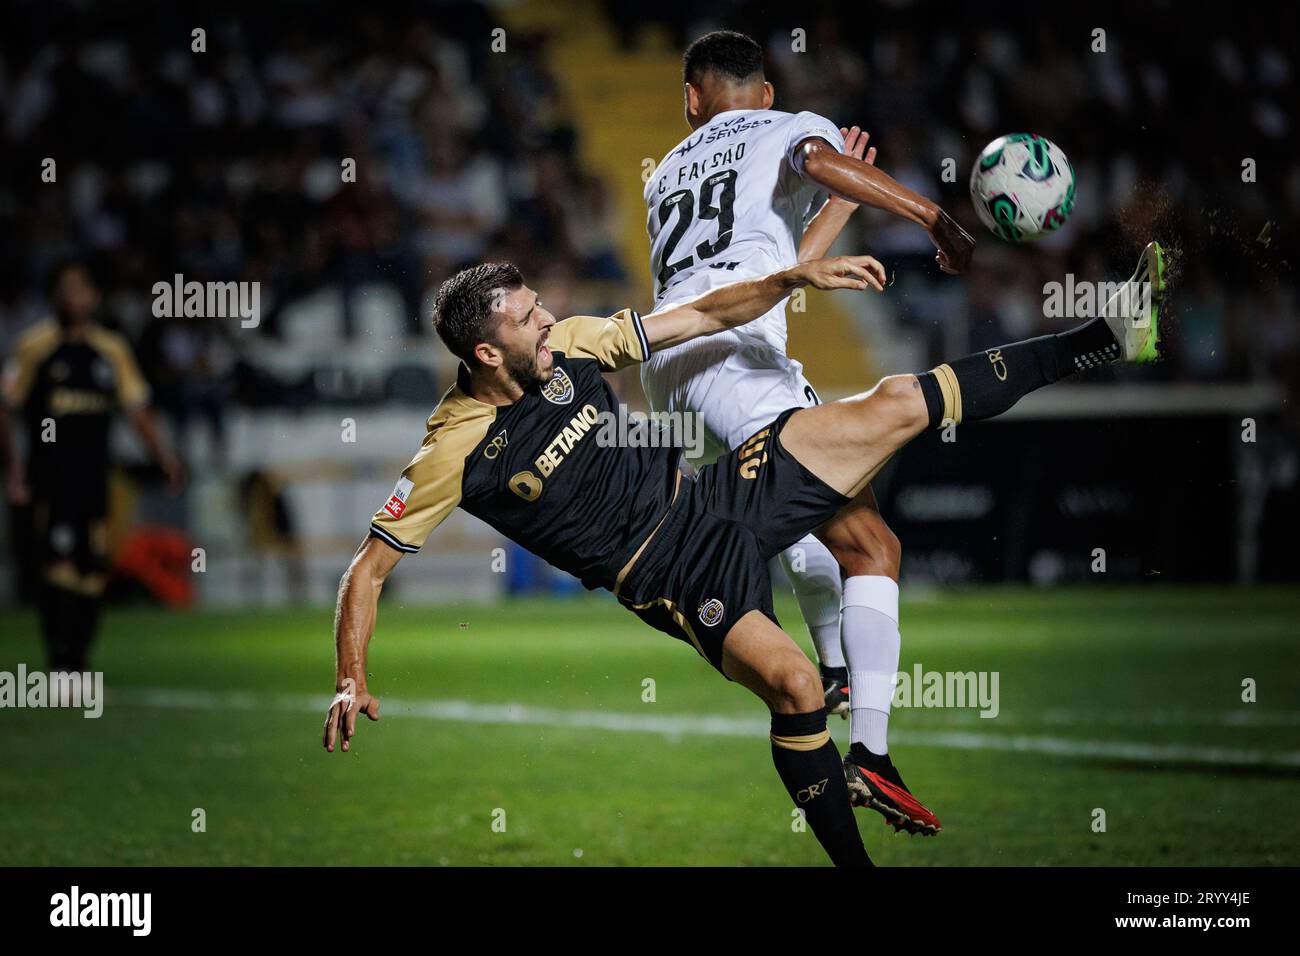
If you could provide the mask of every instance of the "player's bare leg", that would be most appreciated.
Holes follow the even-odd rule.
[[[844,771],[854,805],[875,809],[894,829],[934,836],[942,827],[936,815],[910,793],[887,750],[887,725],[899,663],[901,640],[898,624],[898,579],[901,546],[882,518],[870,485],[816,532],[845,570],[844,615],[845,633],[858,635],[856,642],[846,641],[845,652],[850,664],[850,692],[852,705],[851,746],[844,760]]]
[[[926,403],[918,377],[914,375],[897,375],[884,378],[870,391],[845,399],[799,410],[792,415],[777,438],[789,452],[826,484],[847,497],[856,498],[892,455],[923,431],[929,422]]]
[[[754,609],[742,617],[729,631],[723,643],[722,664],[725,675],[751,690],[766,703],[772,714],[771,735],[773,762],[788,791],[830,858],[838,866],[871,866],[853,815],[838,749],[830,737],[817,669],[792,639],[764,614]]]
[[[891,456],[925,428],[991,418],[1009,409],[1024,395],[1082,369],[1115,361],[1145,363],[1157,357],[1159,307],[1166,288],[1164,255],[1158,244],[1152,242],[1143,250],[1134,277],[1103,308],[1101,316],[1065,332],[1037,337],[970,355],[921,374],[886,377],[870,391],[849,399],[799,410],[791,416],[777,438],[787,451],[828,485],[853,500],[846,508],[846,516],[824,525],[819,534],[843,565],[854,567],[855,553],[881,548],[872,512],[869,482]],[[900,822],[918,822],[902,805],[901,782],[885,779]],[[862,785],[881,803],[889,803],[864,780]]]
[[[1076,372],[1111,362],[1145,363],[1157,358],[1159,309],[1166,287],[1164,256],[1158,243],[1150,243],[1142,252],[1136,273],[1102,309],[1102,315],[1065,332],[1016,342],[967,356],[918,375],[897,375],[884,378],[870,392],[794,412],[778,437],[785,448],[824,482],[852,499],[860,493],[890,457],[927,427],[993,418],[1013,406],[1024,395]]]
[[[780,553],[778,557],[792,586],[801,613],[813,642],[822,684],[824,705],[829,714],[848,718],[850,709],[848,692],[849,674],[843,648],[844,636],[841,625],[842,591],[841,568],[825,545],[810,533]]]

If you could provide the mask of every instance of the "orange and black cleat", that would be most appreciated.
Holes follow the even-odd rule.
[[[879,755],[869,751],[861,742],[854,742],[844,760],[844,772],[853,806],[870,808],[880,813],[896,832],[906,831],[911,834],[936,835],[943,827],[936,815],[911,794],[888,755]]]
[[[847,668],[829,668],[824,665],[820,665],[820,669],[826,710],[828,715],[839,715],[843,718],[847,718],[850,712],[849,689],[847,684],[848,674]]]

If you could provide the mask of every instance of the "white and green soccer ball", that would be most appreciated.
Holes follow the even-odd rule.
[[[1044,137],[1032,134],[1016,133],[1000,137],[984,148],[972,169],[970,187],[972,201],[981,222],[998,237],[1011,242],[1033,241],[1063,225],[1073,210],[1075,199],[1075,173],[1065,153],[1056,145]]]

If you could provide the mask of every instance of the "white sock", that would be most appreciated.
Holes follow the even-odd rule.
[[[843,583],[841,638],[849,669],[849,694],[851,710],[850,740],[863,743],[872,753],[883,754],[888,752],[887,733],[890,708],[895,691],[902,638],[898,626],[898,584],[886,575],[850,576]]]
[[[824,544],[812,535],[808,535],[781,553],[780,558],[794,589],[802,615],[807,624],[821,664],[827,667],[846,667],[841,644],[841,582],[839,565]]]
[[[818,662],[827,668],[846,668],[846,662],[843,656],[841,638],[841,622],[838,614],[833,621],[823,624],[808,624],[809,631],[818,655]]]

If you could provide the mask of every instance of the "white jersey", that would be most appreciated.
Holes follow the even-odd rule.
[[[722,113],[695,131],[664,157],[645,187],[656,307],[689,301],[718,286],[794,266],[805,224],[824,202],[825,195],[799,175],[794,165],[794,149],[809,137],[822,138],[843,152],[843,139],[835,123],[809,111],[793,114],[771,110],[735,110]],[[783,353],[787,345],[784,303],[762,317],[725,335],[738,341],[765,343]]]
[[[657,310],[693,300],[717,287],[795,265],[805,224],[820,207],[824,197],[798,174],[793,159],[794,149],[808,137],[821,137],[843,152],[843,139],[836,125],[813,113],[791,114],[766,109],[722,112],[665,156],[645,188]],[[641,368],[642,385],[654,411],[690,412],[701,417],[706,438],[701,461],[708,461],[737,446],[788,407],[814,405],[819,400],[797,362],[786,355],[786,319],[784,301],[763,316],[742,326],[654,352]]]

